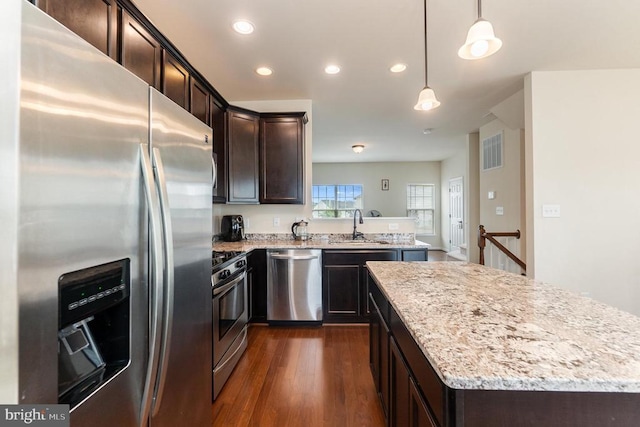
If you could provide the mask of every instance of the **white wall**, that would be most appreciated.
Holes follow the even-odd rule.
[[[640,263],[638,259],[638,242],[640,238],[640,144],[637,125],[640,114],[640,70],[532,72],[525,81],[527,197],[527,230],[529,241],[527,254],[528,274],[539,280],[553,283],[640,315]],[[543,204],[560,204],[560,218],[542,218]]]
[[[468,185],[467,160],[468,154],[465,150],[461,150],[455,155],[441,162],[441,184],[440,189],[441,199],[441,226],[442,248],[447,251],[451,251],[450,238],[450,220],[449,216],[450,210],[449,181],[454,178],[462,177],[464,192],[463,198],[465,207],[464,217],[465,239],[468,243],[468,216],[466,210],[468,191]]]
[[[407,184],[434,184],[436,191],[436,204],[440,199],[440,162],[371,162],[367,163],[314,163],[313,184],[317,185],[346,184],[363,184],[364,215],[371,210],[378,210],[386,217],[406,217]],[[432,249],[441,247],[440,226],[441,222],[440,213],[440,206],[436,206],[435,218],[436,236],[427,236],[419,235],[419,239],[432,245]],[[381,188],[381,179],[389,179],[389,190],[384,192]]]
[[[469,262],[479,262],[479,249],[477,243],[477,233],[480,220],[479,165],[479,133],[475,132],[467,135],[467,140],[466,147],[467,157],[468,185],[465,186],[465,214],[468,227],[467,232],[468,237],[467,258]]]
[[[518,243],[514,238],[508,247],[515,255],[523,259],[526,245],[526,238],[524,218],[524,171],[522,165],[524,153],[524,132],[520,129],[511,129],[500,119],[496,119],[481,127],[479,133],[480,144],[479,167],[479,194],[480,222],[489,232],[513,232],[517,230],[521,230],[521,237]],[[483,163],[482,146],[482,141],[500,132],[503,134],[503,166],[486,171],[480,170]],[[521,271],[515,264],[508,266],[513,262],[502,256],[506,270],[517,272]],[[494,192],[495,199],[488,199],[488,191]],[[503,208],[503,215],[497,215],[496,208]],[[500,238],[499,240],[504,244],[507,240]]]

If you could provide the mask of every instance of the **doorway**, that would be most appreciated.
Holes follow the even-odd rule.
[[[450,198],[449,205],[450,233],[449,231],[449,252],[460,252],[460,248],[464,243],[465,230],[464,229],[464,196],[463,177],[449,179],[449,194]]]

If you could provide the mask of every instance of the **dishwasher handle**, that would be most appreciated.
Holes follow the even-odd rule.
[[[310,260],[317,259],[320,258],[316,255],[301,255],[297,256],[293,255],[271,254],[269,254],[269,257],[274,259],[295,260]]]

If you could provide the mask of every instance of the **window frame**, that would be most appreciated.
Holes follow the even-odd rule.
[[[364,205],[364,184],[313,184],[311,197],[312,201],[312,218],[317,219],[329,219],[352,218],[356,208],[362,210]],[[333,187],[334,199],[334,209],[315,209],[317,199],[314,195],[317,187]],[[339,190],[340,187],[354,187],[354,192],[359,186],[359,197],[356,196],[349,200],[345,199],[341,200],[339,198],[340,191]],[[334,216],[318,216],[317,212],[333,212]],[[351,202],[354,203],[354,207],[340,207],[340,203],[346,204]],[[355,205],[356,202],[359,202],[359,206]],[[341,217],[340,213],[344,213]]]
[[[406,183],[406,210],[407,216],[415,219],[416,224],[415,235],[433,236],[437,236],[437,227],[435,214],[437,206],[437,185],[430,183]],[[418,187],[416,186],[427,187],[431,187],[431,207],[429,208],[417,207],[410,204],[410,191],[411,187]],[[431,224],[432,226],[430,230],[419,226],[420,221],[420,217],[412,214],[412,211],[417,211],[429,213],[431,217]]]

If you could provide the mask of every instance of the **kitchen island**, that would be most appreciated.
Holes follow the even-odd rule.
[[[368,262],[371,312],[371,356],[372,370],[385,412],[392,425],[502,426],[530,425],[570,426],[640,425],[640,318],[587,298],[520,276],[474,264],[453,262],[408,263],[404,262]]]

